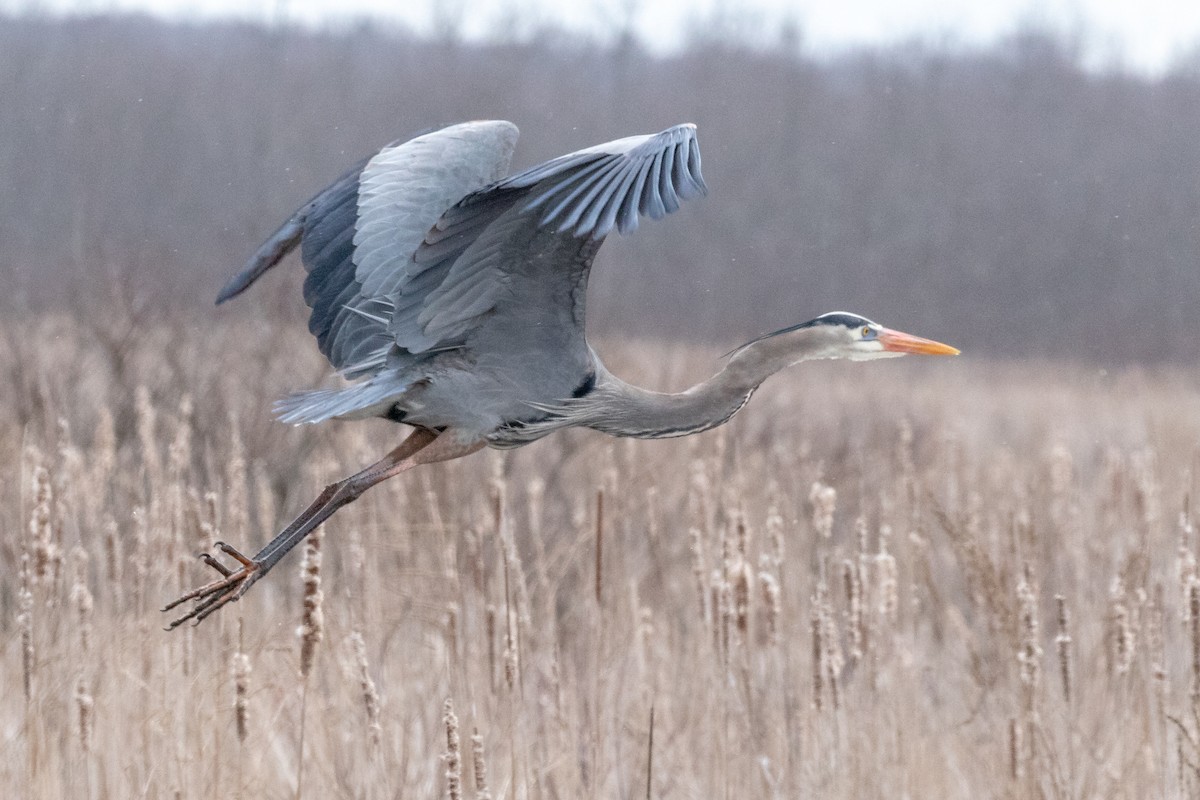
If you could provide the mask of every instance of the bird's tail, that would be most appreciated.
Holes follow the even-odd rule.
[[[393,375],[381,375],[366,381],[335,389],[317,389],[293,393],[277,401],[274,410],[279,421],[291,424],[316,423],[331,419],[360,419],[387,414],[410,386]]]

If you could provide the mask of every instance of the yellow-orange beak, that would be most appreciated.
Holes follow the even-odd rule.
[[[894,330],[884,328],[879,331],[878,338],[883,345],[885,351],[904,353],[934,355],[957,355],[961,352],[955,348],[945,344]]]

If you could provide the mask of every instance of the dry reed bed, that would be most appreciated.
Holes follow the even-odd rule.
[[[0,466],[0,784],[21,797],[799,797],[1178,797],[1199,791],[1200,613],[1194,521],[1186,509],[1200,482],[1200,377],[1195,372],[1111,373],[1042,365],[980,365],[968,359],[862,365],[809,364],[771,381],[732,425],[707,435],[663,442],[618,441],[573,431],[510,454],[486,454],[418,471],[384,485],[327,522],[321,546],[292,556],[243,600],[199,627],[164,633],[159,604],[210,575],[193,556],[220,537],[253,550],[325,483],[377,457],[401,432],[384,422],[291,429],[269,421],[269,400],[322,374],[322,363],[294,325],[157,326],[126,341],[120,328],[47,318],[3,325],[0,343],[0,443],[8,456]],[[652,343],[608,347],[618,372],[675,389],[704,374],[712,357]]]

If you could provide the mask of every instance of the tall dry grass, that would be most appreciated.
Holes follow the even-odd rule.
[[[402,433],[384,422],[289,429],[268,419],[271,398],[320,377],[324,367],[300,327],[244,322],[146,327],[129,337],[62,316],[0,323],[0,657],[0,786],[5,797],[519,797],[1178,797],[1200,792],[1200,589],[1195,521],[1187,502],[1200,488],[1200,374],[940,360],[804,366],[771,381],[727,428],[697,437],[659,442],[622,441],[571,431],[522,450],[427,467],[382,485],[328,522],[319,563],[293,554],[244,598],[199,627],[164,633],[160,604],[209,575],[193,555],[220,537],[253,550],[326,483],[375,458]],[[604,350],[619,373],[664,388],[702,377],[711,357],[675,347],[613,343]]]

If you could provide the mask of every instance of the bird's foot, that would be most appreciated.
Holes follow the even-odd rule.
[[[161,609],[166,612],[190,600],[194,601],[191,610],[168,625],[165,630],[171,630],[192,619],[196,625],[228,603],[239,600],[250,587],[265,574],[264,564],[246,556],[232,546],[224,542],[217,542],[215,547],[241,564],[239,569],[230,569],[208,553],[199,554],[199,558],[223,577],[184,594]]]

